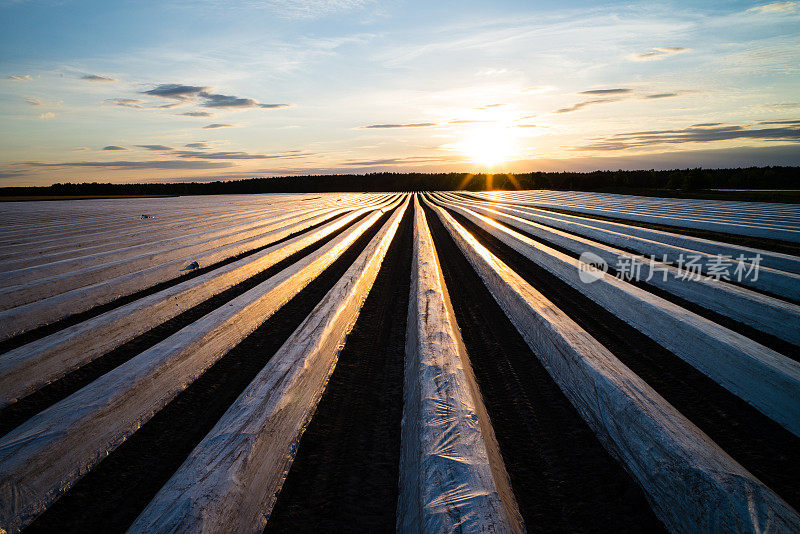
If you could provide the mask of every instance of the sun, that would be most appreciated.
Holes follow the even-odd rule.
[[[466,132],[462,141],[456,144],[456,148],[475,163],[491,168],[496,167],[513,159],[517,151],[517,140],[510,127],[482,127]]]

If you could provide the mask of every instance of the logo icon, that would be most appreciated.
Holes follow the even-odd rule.
[[[584,283],[589,284],[601,279],[608,270],[608,265],[606,261],[598,255],[591,252],[582,252],[578,261],[579,279]]]

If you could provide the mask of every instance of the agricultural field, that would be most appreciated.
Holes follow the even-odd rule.
[[[501,532],[549,531],[588,532],[800,532],[800,205],[645,197],[580,192],[535,190],[489,192],[276,194],[0,203],[0,532]]]

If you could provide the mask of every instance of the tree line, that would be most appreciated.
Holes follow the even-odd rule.
[[[591,191],[656,190],[689,191],[714,189],[800,189],[800,167],[787,167],[775,166],[725,169],[628,170],[583,172],[536,172],[517,174],[415,173],[394,173],[388,172],[361,174],[292,176],[204,182],[154,183],[61,183],[40,187],[0,187],[0,196],[29,196],[184,195],[323,192],[469,190],[474,191],[489,190],[544,189]]]

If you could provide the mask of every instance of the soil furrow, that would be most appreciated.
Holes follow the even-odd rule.
[[[92,361],[10,405],[0,411],[0,436],[4,435],[31,417],[80,389],[138,354],[160,342],[195,321],[273,276],[318,249],[367,216],[365,213],[351,224],[332,233],[321,240],[295,253],[267,269],[214,296]]]
[[[733,331],[743,335],[796,361],[800,361],[800,347],[794,344],[745,324],[695,303],[689,301],[666,290],[655,286],[643,280],[634,280],[627,280],[627,282],[657,296],[667,300]],[[571,257],[579,259],[579,254],[532,233],[497,221],[515,231]],[[609,264],[608,273],[615,277],[618,273],[615,268]],[[497,220],[492,217],[487,215],[490,219]]]
[[[532,352],[458,248],[434,212],[425,208],[460,330],[494,429],[519,507],[529,530],[568,532],[645,532],[663,531],[663,527],[651,511],[643,492],[628,473],[611,457]]]
[[[628,219],[579,212],[567,209],[561,209],[523,204],[516,202],[501,202],[498,204],[537,209],[573,216],[610,222],[639,227],[716,241],[723,243],[795,255],[800,254],[800,244],[779,240],[724,233],[711,230],[706,230],[645,222]],[[455,194],[472,201],[481,201],[481,199],[460,193]],[[492,200],[483,200],[489,204],[493,204]]]
[[[122,444],[98,464],[25,530],[32,532],[124,532],[153,497],[291,334],[342,276],[393,212],[387,212],[329,267],[243,341],[225,355]]]
[[[555,276],[532,262],[456,213],[449,212],[485,246],[507,264],[606,347],[677,409],[705,432],[724,450],[795,508],[800,506],[800,439],[669,351]]]
[[[353,329],[349,336],[315,414],[301,440],[296,457],[274,508],[265,532],[341,532],[354,530],[365,532],[394,532],[397,496],[403,392],[404,349],[411,266],[413,203],[406,213]]]
[[[137,300],[148,296],[219,268],[306,233],[318,228],[330,222],[337,217],[333,216],[319,223],[267,244],[225,259],[210,265],[189,271],[177,277],[125,296],[117,298],[105,304],[95,306],[90,309],[38,327],[14,336],[0,342],[0,354],[37,340],[60,330],[87,320]]]

